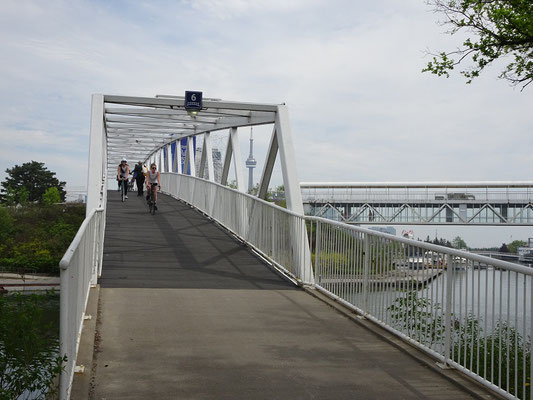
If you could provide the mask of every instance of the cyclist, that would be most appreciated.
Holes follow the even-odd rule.
[[[123,158],[117,169],[117,180],[122,184],[125,186],[125,197],[127,200],[128,196],[127,195],[128,183],[127,181],[130,173],[129,166],[126,159],[124,158]]]
[[[152,185],[154,188],[154,206],[157,211],[157,197],[158,187],[160,188],[161,187],[160,180],[160,174],[157,170],[157,167],[155,163],[152,163],[148,172],[146,179],[147,198],[149,198],[149,194]]]

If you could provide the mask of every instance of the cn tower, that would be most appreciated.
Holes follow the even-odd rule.
[[[246,161],[246,166],[249,170],[248,188],[248,192],[252,192],[251,191],[253,187],[253,170],[256,166],[257,162],[254,157],[253,154],[253,129],[254,128],[250,127],[250,151],[248,159]]]

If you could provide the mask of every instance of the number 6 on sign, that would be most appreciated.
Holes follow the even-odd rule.
[[[193,110],[198,111],[202,109],[202,92],[194,91],[186,91],[185,94],[185,99],[184,106],[186,110]]]

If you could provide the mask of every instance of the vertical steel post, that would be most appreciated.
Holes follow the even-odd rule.
[[[60,295],[60,356],[62,357],[66,355],[68,356],[68,351],[69,321],[69,307],[71,302],[69,298],[68,285],[70,272],[67,265],[66,269],[60,265],[60,286],[62,289]],[[69,372],[71,368],[66,368],[60,373],[59,394],[61,400],[65,400],[69,398],[70,374]],[[73,360],[67,359],[66,363],[73,363]]]
[[[235,126],[230,129],[230,134],[229,141],[231,141],[231,145],[233,153],[233,164],[235,172],[236,182],[238,190],[244,193],[246,189],[244,181],[243,166],[242,157],[240,149],[240,145],[238,135],[238,130]]]
[[[215,182],[214,168],[213,159],[213,155],[211,141],[210,132],[205,132],[204,135],[204,147],[203,149],[206,155],[207,168],[208,174],[208,180],[212,182]]]
[[[185,167],[185,168],[189,167],[190,172],[190,176],[196,177],[195,159],[195,155],[194,140],[192,136],[187,137],[187,158],[186,156],[187,161]]]
[[[452,329],[452,318],[453,308],[452,296],[454,263],[453,259],[450,255],[446,255],[445,259],[446,275],[446,290],[445,311],[444,351],[444,363],[438,365],[443,368],[447,368],[451,357]]]
[[[315,275],[319,285],[321,284],[322,272],[321,258],[320,255],[322,245],[321,244],[321,238],[322,232],[321,225],[320,221],[316,221],[315,236]]]
[[[102,195],[102,182],[104,174],[104,147],[105,139],[104,116],[104,96],[100,94],[94,94],[92,97],[91,122],[90,131],[89,157],[88,164],[87,198],[86,217],[94,209],[103,206],[101,203]]]
[[[363,311],[368,314],[368,288],[369,282],[370,260],[370,235],[365,234],[364,241],[364,261],[363,284]]]
[[[167,155],[166,159],[166,163],[167,167],[166,172],[173,172],[172,163],[172,159],[171,144],[168,144],[166,147],[166,155]]]
[[[181,142],[179,139],[177,142],[176,140],[175,155],[176,171],[179,175],[183,173],[182,162],[182,153]]]

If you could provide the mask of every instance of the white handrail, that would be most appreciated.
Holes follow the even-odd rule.
[[[445,365],[455,367],[490,389],[507,398],[524,398],[529,386],[523,376],[529,376],[533,368],[528,339],[533,331],[533,269],[509,262],[346,224],[318,217],[305,217],[233,189],[202,179],[174,173],[163,173],[162,178],[163,189],[172,196],[183,200],[212,218],[232,232],[298,282],[310,284],[388,330],[423,350]],[[513,369],[507,368],[509,355],[520,354],[520,365],[515,357]],[[313,254],[312,268],[307,262]]]
[[[103,207],[92,210],[84,220],[72,242],[60,262],[60,354],[67,357],[60,379],[60,399],[69,399],[83,323],[91,282],[95,280],[101,261],[101,247],[103,243],[104,217],[105,213]]]
[[[430,251],[441,252],[445,249],[446,254],[458,257],[466,258],[481,263],[486,263],[490,260],[490,265],[494,267],[505,269],[529,275],[533,275],[533,268],[502,260],[500,260],[477,254],[453,248],[448,248],[430,243],[422,242],[416,240],[393,235],[383,232],[377,231],[362,227],[352,225],[348,225],[344,223],[330,220],[325,218],[319,217],[306,216],[306,220],[311,221],[317,221],[341,228],[363,233],[377,237],[379,237],[408,245],[415,246],[421,249]]]

